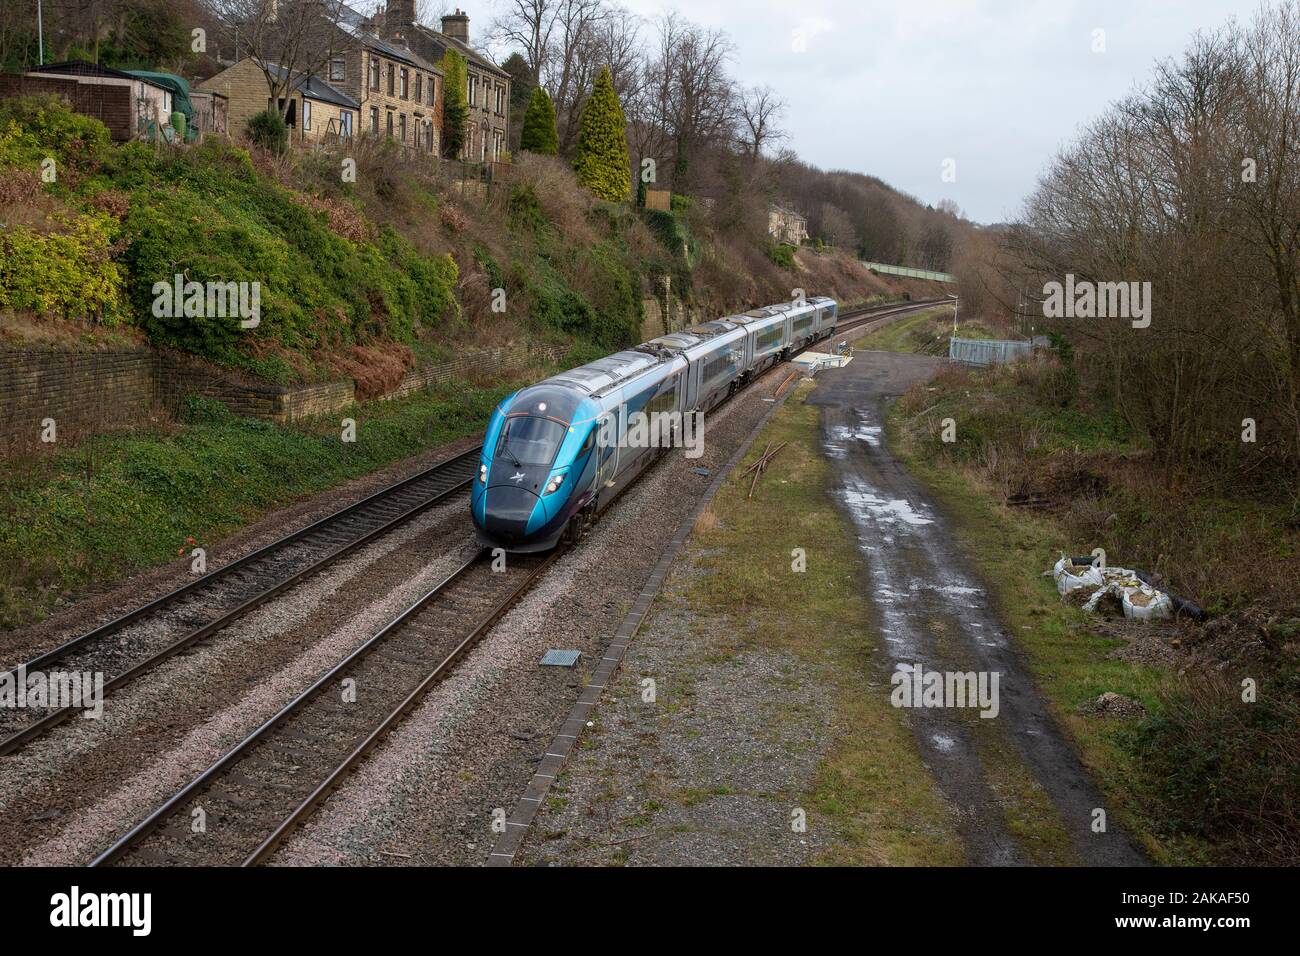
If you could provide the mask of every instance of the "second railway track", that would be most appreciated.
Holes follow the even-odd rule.
[[[372,748],[436,685],[518,600],[564,550],[544,555],[513,555],[503,567],[495,568],[489,550],[480,551],[339,663],[96,858],[92,865],[253,865],[265,861],[285,837],[300,825]]]
[[[52,669],[103,674],[105,697],[177,654],[212,635],[270,599],[468,486],[477,470],[480,449],[475,447],[323,518],[11,669],[31,672]],[[78,712],[78,708],[53,706],[0,710],[0,756],[12,753]]]

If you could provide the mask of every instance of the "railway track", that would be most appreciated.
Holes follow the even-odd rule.
[[[277,595],[468,486],[476,472],[480,453],[477,447],[367,497],[255,551],[30,660],[11,670],[102,673],[105,696],[215,633]],[[78,707],[30,707],[0,710],[0,756],[14,752],[78,712]]]
[[[950,304],[952,299],[937,299],[904,303],[880,308],[861,309],[842,313],[835,334],[839,335],[847,331],[854,331],[864,327],[869,327],[876,323],[883,323],[899,315],[939,305]]]
[[[255,865],[267,859],[364,757],[527,591],[564,550],[560,548],[546,555],[512,555],[504,568],[495,571],[489,549],[476,554],[277,713],[97,857],[91,865]]]

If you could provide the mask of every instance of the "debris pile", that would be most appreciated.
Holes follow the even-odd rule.
[[[1171,595],[1150,585],[1138,572],[1129,569],[1105,567],[1103,558],[1074,558],[1062,555],[1051,571],[1045,573],[1053,576],[1059,593],[1064,597],[1082,589],[1090,589],[1091,593],[1082,606],[1085,611],[1095,612],[1103,598],[1109,595],[1119,600],[1125,618],[1142,621],[1167,619],[1173,616],[1175,605]]]

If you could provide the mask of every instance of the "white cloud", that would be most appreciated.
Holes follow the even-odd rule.
[[[695,22],[727,30],[737,48],[733,69],[742,84],[771,84],[790,105],[784,122],[801,157],[820,166],[851,169],[875,175],[930,204],[951,197],[979,222],[1012,217],[1059,144],[1148,75],[1155,60],[1182,52],[1195,29],[1215,29],[1233,15],[1248,20],[1259,0],[797,0],[694,0],[690,4],[645,0],[623,0],[625,6],[648,19],[674,8]],[[942,183],[939,166],[945,157],[957,159],[957,182]],[[1106,53],[1096,54],[1090,49],[1095,28],[1106,30]],[[805,30],[807,52],[793,53],[790,40],[795,30]]]

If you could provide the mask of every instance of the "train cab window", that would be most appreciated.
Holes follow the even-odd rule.
[[[507,420],[502,430],[495,453],[519,464],[549,466],[554,460],[559,447],[567,432],[565,427],[556,421],[529,416],[515,416]]]

